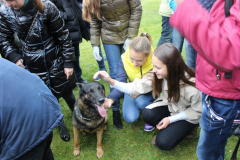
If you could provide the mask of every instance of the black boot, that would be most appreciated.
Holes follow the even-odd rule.
[[[63,119],[59,122],[58,126],[60,134],[62,140],[67,141],[71,140],[70,139],[70,136],[67,130],[64,122]]]
[[[120,111],[118,110],[119,111],[114,111],[113,109],[113,122],[114,126],[118,129],[122,129],[123,127],[123,125],[121,120]]]

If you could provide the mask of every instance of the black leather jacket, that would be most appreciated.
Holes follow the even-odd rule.
[[[31,72],[38,74],[40,77],[48,86],[52,91],[57,98],[61,97],[65,93],[71,90],[75,87],[75,74],[68,80],[66,80],[66,76],[63,67],[68,68],[73,68],[73,63],[75,60],[74,53],[74,49],[72,46],[72,42],[70,37],[69,32],[66,28],[57,8],[53,3],[49,1],[43,0],[45,7],[43,13],[39,13],[36,20],[33,24],[32,23],[37,11],[37,9],[33,4],[31,0],[28,0],[27,4],[19,10],[15,10],[12,8],[5,5],[1,5],[0,12],[0,47],[2,50],[4,57],[15,63],[18,59],[23,58],[25,67]],[[23,45],[22,49],[20,48],[23,54],[18,53],[19,48],[14,44],[14,39],[13,35],[15,31],[17,33],[19,38]],[[29,33],[29,28],[32,24],[32,27]],[[29,34],[27,40],[26,38],[28,31]]]
[[[64,19],[66,27],[67,27],[70,33],[70,37],[72,38],[73,43],[81,43],[83,38],[86,40],[90,40],[90,36],[88,33],[87,27],[85,22],[82,18],[82,11],[80,7],[79,6],[79,2],[76,0],[51,0],[56,6],[59,9],[61,17]]]

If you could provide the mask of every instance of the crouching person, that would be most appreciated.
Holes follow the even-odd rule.
[[[160,150],[171,150],[182,141],[185,137],[192,138],[196,133],[199,121],[200,121],[202,111],[201,100],[202,99],[201,92],[195,87],[195,71],[186,65],[177,49],[170,43],[165,43],[158,47],[154,52],[152,57],[153,69],[149,74],[140,79],[136,79],[131,83],[122,83],[110,78],[107,72],[97,72],[94,76],[94,78],[99,76],[115,88],[125,93],[135,95],[147,93],[153,90],[153,97],[158,96],[158,99],[152,104],[146,107],[143,112],[143,118],[145,122],[159,129],[158,135],[154,136],[151,142],[157,145]]]

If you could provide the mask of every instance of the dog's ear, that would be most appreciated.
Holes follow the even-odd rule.
[[[76,85],[78,85],[80,89],[81,91],[82,89],[84,85],[85,84],[77,82]]]

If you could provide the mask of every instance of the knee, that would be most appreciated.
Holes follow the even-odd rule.
[[[131,115],[133,116],[129,115],[131,116],[126,115],[123,115],[124,119],[127,123],[133,123],[137,121],[138,119],[138,117],[136,116]]]
[[[152,117],[155,115],[153,114],[151,109],[146,109],[146,107],[143,111],[142,116],[145,122],[148,123],[152,121]]]
[[[152,101],[147,99],[147,98],[145,99],[136,99],[135,101],[136,105],[138,108],[144,110],[142,109],[146,109],[144,108],[152,103]]]
[[[175,146],[171,144],[166,138],[159,136],[157,136],[156,139],[156,143],[157,147],[161,150],[172,150],[174,147]]]

